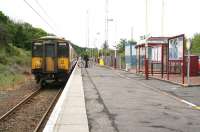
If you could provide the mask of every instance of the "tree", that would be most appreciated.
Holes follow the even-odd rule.
[[[196,35],[195,33],[192,39],[192,45],[191,50],[192,54],[200,55],[200,33],[196,33]]]
[[[33,40],[43,36],[45,36],[49,34],[43,30],[39,28],[33,28],[31,24],[22,22],[15,22],[12,20],[7,16],[3,14],[4,13],[0,11],[0,44],[4,44],[4,45],[8,43],[13,43],[14,47],[15,46],[29,50],[31,49],[31,43]]]
[[[117,47],[118,53],[120,53],[122,55],[124,55],[125,51],[125,44],[128,43],[126,39],[120,39],[120,42],[118,43],[116,49]]]
[[[72,46],[78,55],[83,56],[84,56],[84,55],[86,48],[80,47],[76,45],[71,43],[72,45]]]
[[[9,40],[10,36],[10,35],[6,27],[7,26],[5,26],[2,24],[0,24],[0,44],[3,45],[7,44]]]
[[[109,46],[107,42],[105,41],[102,46],[103,49],[106,50],[110,47]]]
[[[2,11],[0,11],[0,23],[4,23],[4,24],[8,22],[9,20],[9,18],[8,17],[4,15]]]
[[[107,55],[105,56],[109,55],[108,48],[109,50],[109,46],[106,40],[102,45],[102,55]]]

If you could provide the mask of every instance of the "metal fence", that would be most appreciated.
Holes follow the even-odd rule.
[[[117,55],[116,60],[116,68],[123,69],[127,68],[126,67],[125,62],[125,57],[120,55]],[[104,64],[111,67],[114,67],[115,57],[113,56],[104,56]]]

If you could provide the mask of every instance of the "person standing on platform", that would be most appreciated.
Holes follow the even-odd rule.
[[[88,64],[89,58],[87,54],[84,56],[85,66],[85,68],[88,68]]]

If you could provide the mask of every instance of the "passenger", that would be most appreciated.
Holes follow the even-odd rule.
[[[87,54],[84,56],[85,66],[85,68],[88,68],[88,64],[89,58]]]

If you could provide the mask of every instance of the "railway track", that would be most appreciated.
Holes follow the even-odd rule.
[[[26,132],[36,132],[41,129],[41,126],[46,118],[49,112],[54,105],[62,91],[62,88],[58,87],[60,88],[41,88],[32,93],[14,107],[7,112],[2,116],[0,118],[0,132],[2,131],[7,132],[15,131]]]

